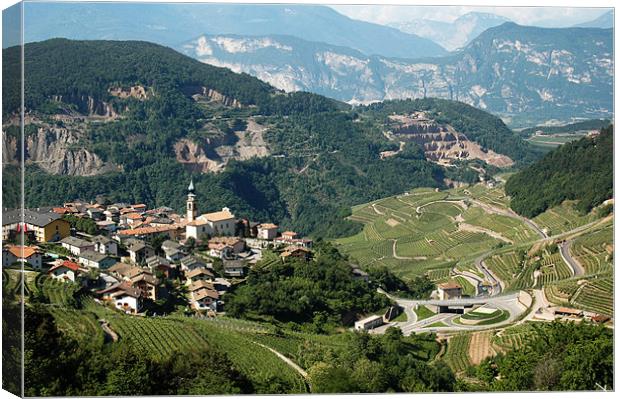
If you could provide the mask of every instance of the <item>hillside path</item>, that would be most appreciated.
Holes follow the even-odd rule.
[[[260,343],[253,341],[251,341],[258,345],[272,352],[273,353],[286,363],[297,372],[305,379],[307,380],[308,378],[308,373],[302,368],[298,365],[292,360],[276,350],[270,347]]]

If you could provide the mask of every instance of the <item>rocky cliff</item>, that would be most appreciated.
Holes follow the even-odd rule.
[[[612,29],[548,29],[520,26],[510,22],[485,31],[462,50],[448,56],[423,59],[399,59],[366,55],[353,49],[306,41],[288,36],[245,37],[230,35],[205,35],[180,47],[179,50],[203,62],[250,74],[286,91],[310,91],[354,104],[367,103],[391,99],[435,97],[457,100],[500,115],[515,125],[534,122],[545,122],[551,119],[568,120],[575,117],[609,116],[612,112],[613,76]]]

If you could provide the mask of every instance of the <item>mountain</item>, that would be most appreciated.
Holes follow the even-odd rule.
[[[392,26],[404,32],[414,34],[434,41],[450,51],[461,48],[477,37],[484,31],[488,29],[510,21],[507,18],[489,13],[471,12],[461,16],[452,22],[446,22],[424,19],[420,19],[403,22],[393,23]]]
[[[511,208],[524,216],[533,217],[566,200],[573,200],[578,201],[576,205],[580,211],[587,212],[604,201],[613,197],[613,125],[600,130],[600,135],[590,136],[561,146],[547,154],[542,159],[510,177],[505,185],[506,193],[511,196]]]
[[[605,29],[614,27],[614,13],[612,9],[599,17],[591,21],[586,22],[581,24],[575,25],[575,27],[594,28],[601,28]]]
[[[38,41],[58,37],[73,39],[144,40],[169,46],[173,46],[204,33],[211,34],[265,35],[280,34],[289,34],[311,41],[324,42],[353,48],[366,54],[379,54],[391,57],[427,57],[445,55],[447,51],[433,41],[411,34],[404,33],[394,28],[351,19],[326,6],[298,5],[181,4],[83,3],[26,3],[25,8],[26,42]]]
[[[159,45],[134,41],[75,41],[55,39],[25,45],[26,101],[25,150],[27,206],[50,205],[77,198],[91,199],[103,193],[110,201],[144,202],[152,207],[166,205],[183,210],[188,180],[193,176],[201,213],[228,206],[238,214],[257,220],[271,221],[301,232],[327,236],[352,233],[358,226],[343,219],[352,205],[398,193],[417,186],[444,186],[444,177],[451,173],[432,157],[466,161],[472,157],[463,149],[456,154],[442,154],[436,141],[433,148],[423,148],[405,137],[402,144],[386,136],[388,113],[400,113],[404,119],[418,110],[436,121],[433,132],[451,146],[456,136],[482,159],[495,152],[519,164],[529,159],[531,148],[496,117],[463,104],[444,100],[421,100],[391,104],[384,112],[376,108],[351,109],[348,105],[314,94],[300,92],[286,94],[251,76],[208,65]],[[20,84],[4,75],[3,177],[6,182],[18,180],[20,147],[18,119]],[[3,73],[19,64],[20,47],[4,49]],[[16,199],[3,196],[7,207]]]
[[[363,104],[390,99],[436,97],[461,101],[502,116],[514,126],[523,126],[544,123],[551,119],[568,120],[577,117],[608,117],[612,114],[613,74],[612,30],[577,28],[552,29],[520,26],[513,23],[506,23],[486,31],[459,52],[444,57],[427,59],[400,59],[366,55],[351,49],[284,36],[203,35],[178,47],[180,51],[206,63],[230,68],[234,71],[248,73],[286,91],[303,90],[317,93],[354,104]]]

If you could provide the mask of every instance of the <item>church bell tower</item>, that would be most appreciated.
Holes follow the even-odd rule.
[[[195,200],[195,191],[193,183],[193,178],[190,182],[188,189],[188,193],[186,207],[186,221],[190,222],[196,219],[197,213],[196,205]]]

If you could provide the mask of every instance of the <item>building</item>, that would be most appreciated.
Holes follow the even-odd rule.
[[[31,265],[36,270],[40,270],[42,267],[42,254],[39,252],[37,247],[29,246],[9,245],[3,248],[2,257],[2,267],[8,267],[15,263],[22,262]]]
[[[165,254],[167,260],[175,262],[180,260],[186,256],[183,245],[175,241],[167,240],[163,242],[161,247]]]
[[[80,271],[80,267],[77,263],[66,260],[65,261],[49,269],[48,274],[51,278],[64,282],[67,281],[75,282],[78,276]]]
[[[147,266],[153,273],[160,272],[167,278],[171,277],[170,276],[170,272],[171,266],[170,261],[165,258],[158,256],[153,256],[146,259]]]
[[[158,300],[158,290],[159,280],[152,275],[150,271],[143,271],[143,272],[133,277],[129,280],[132,287],[139,290],[142,298],[154,300]]]
[[[95,236],[93,239],[94,251],[103,254],[107,254],[113,256],[118,256],[118,246],[117,242],[108,237],[102,236]]]
[[[197,215],[197,209],[195,199],[195,191],[194,187],[193,180],[190,180],[190,183],[188,187],[188,193],[186,205],[186,222],[192,222],[196,219]]]
[[[194,291],[190,293],[192,307],[199,311],[204,311],[208,310],[217,311],[217,303],[219,299],[219,293],[213,289],[203,288],[198,290]]]
[[[186,238],[192,238],[199,240],[207,236],[211,236],[222,235],[231,236],[235,234],[236,226],[236,220],[234,214],[231,213],[229,209],[225,207],[220,211],[201,215],[186,224]]]
[[[116,233],[117,237],[122,240],[129,238],[148,238],[161,235],[164,235],[171,239],[177,239],[181,235],[182,229],[180,225],[176,224],[170,224],[172,225],[154,226],[139,226],[131,229],[121,230]]]
[[[560,307],[555,309],[554,314],[557,316],[579,317],[583,316],[583,312],[581,310],[572,308],[564,307]]]
[[[310,261],[312,258],[312,252],[306,248],[300,247],[292,246],[286,248],[280,255],[283,260],[295,259],[299,259],[305,261]]]
[[[377,315],[373,315],[361,320],[355,322],[355,327],[354,325],[355,330],[360,331],[367,331],[375,328],[380,326],[384,324],[383,316]]]
[[[209,255],[213,257],[224,258],[229,258],[241,252],[245,249],[245,242],[239,238],[233,237],[214,237],[208,241]]]
[[[138,313],[142,306],[142,294],[139,289],[131,287],[130,283],[125,281],[115,284],[107,289],[97,292],[102,295],[102,299],[113,303],[115,307],[127,313],[133,314]]]
[[[190,285],[193,283],[200,281],[213,281],[215,275],[211,271],[205,268],[196,268],[186,273],[186,285]]]
[[[136,264],[140,264],[145,262],[148,257],[154,256],[155,252],[153,248],[141,240],[135,239],[131,239],[126,242],[127,246],[127,250],[129,253],[131,261]]]
[[[207,266],[204,262],[194,257],[194,256],[189,255],[181,259],[180,264],[181,262],[181,269],[184,271],[189,271],[200,268],[206,268]]]
[[[67,236],[60,241],[61,246],[69,251],[72,255],[79,256],[82,252],[90,250],[94,250],[95,244],[89,241],[75,237],[71,236]]]
[[[116,263],[115,259],[108,255],[93,251],[94,250],[88,250],[82,252],[79,256],[79,261],[83,266],[91,268],[95,268],[105,270],[109,268]]]
[[[441,300],[456,299],[461,298],[462,294],[462,287],[458,283],[451,281],[438,285],[439,299]]]
[[[56,242],[70,235],[70,223],[60,217],[62,216],[50,210],[51,208],[47,210],[40,208],[36,209],[24,209],[24,215],[23,226],[19,209],[3,211],[2,217],[3,231],[2,238],[3,242],[14,240],[19,233],[23,232],[31,241],[42,242]]]
[[[235,277],[240,278],[244,276],[246,272],[246,267],[243,261],[237,260],[224,260],[223,263],[224,275],[230,277]]]
[[[274,224],[270,223],[263,223],[265,224],[260,224],[257,228],[257,238],[265,240],[272,240],[276,238],[277,234],[278,226]]]

